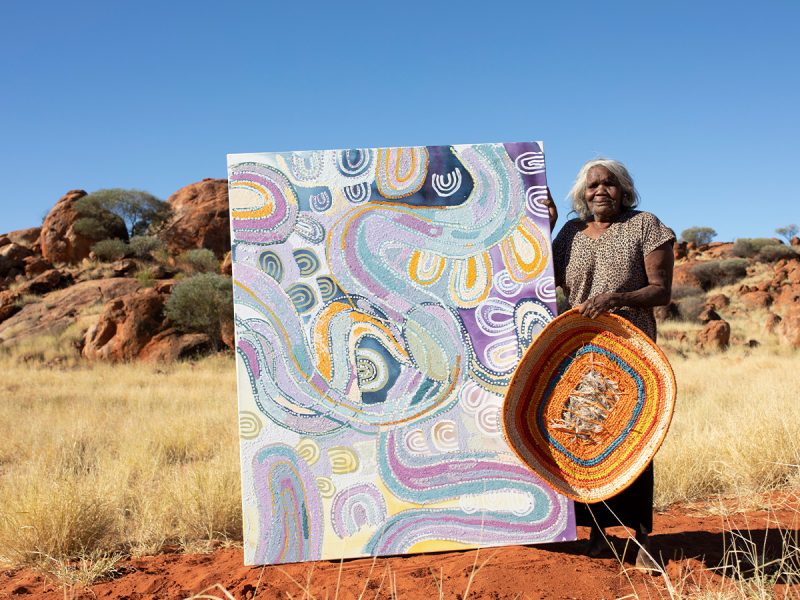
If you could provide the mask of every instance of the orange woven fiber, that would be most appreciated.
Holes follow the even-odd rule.
[[[604,314],[594,319],[587,318],[572,310],[558,317],[543,330],[523,357],[507,390],[503,413],[506,439],[519,458],[560,493],[583,502],[600,502],[625,489],[646,467],[662,443],[672,418],[676,394],[675,375],[662,352],[647,336],[626,320],[614,314]]]

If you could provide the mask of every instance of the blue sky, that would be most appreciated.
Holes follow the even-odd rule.
[[[678,232],[692,225],[715,227],[721,240],[774,235],[775,227],[800,222],[800,210],[793,194],[800,158],[799,2],[485,2],[356,2],[3,2],[0,6],[0,132],[0,232],[38,225],[49,207],[68,189],[142,188],[164,198],[182,186],[205,177],[225,177],[226,153],[262,151],[532,140],[545,141],[549,182],[564,218],[569,208],[564,198],[581,163],[597,156],[614,157],[628,164],[643,198],[642,209],[653,211]]]

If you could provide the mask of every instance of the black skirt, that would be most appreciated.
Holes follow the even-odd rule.
[[[653,494],[654,484],[653,463],[651,462],[632,484],[621,492],[605,501],[591,504],[575,503],[576,519],[577,525],[586,526],[592,526],[596,523],[602,528],[618,526],[622,524],[633,529],[637,532],[651,533],[653,518]]]

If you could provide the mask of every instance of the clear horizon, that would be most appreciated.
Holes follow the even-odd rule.
[[[673,3],[654,7],[619,1],[601,7],[585,2],[537,8],[533,3],[507,2],[493,6],[431,2],[423,10],[352,2],[346,6],[240,3],[227,12],[209,3],[174,2],[167,5],[146,1],[130,5],[82,2],[75,6],[56,3],[8,4],[0,8],[7,30],[0,42],[0,72],[6,91],[0,98],[0,173],[5,184],[0,232],[37,226],[48,209],[69,189],[139,188],[165,199],[181,187],[207,177],[226,177],[226,154],[265,151],[540,140],[546,144],[548,179],[564,223],[569,209],[565,197],[582,162],[600,155],[620,159],[630,168],[643,199],[640,209],[653,212],[678,233],[691,226],[712,226],[720,242],[742,237],[776,237],[775,228],[800,222],[800,212],[789,198],[798,156],[800,90],[796,62],[800,45],[794,31],[800,15],[798,3]]]

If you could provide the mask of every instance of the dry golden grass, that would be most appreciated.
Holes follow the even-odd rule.
[[[0,353],[2,399],[0,403],[0,423],[8,424],[0,438],[0,564],[63,565],[81,557],[90,564],[122,554],[148,554],[174,543],[195,551],[214,543],[241,540],[241,519],[234,364],[231,356],[217,356],[197,362],[158,367],[144,364],[87,365],[77,359],[69,330],[56,338],[33,341]],[[658,506],[716,495],[742,495],[784,486],[800,488],[800,404],[795,400],[800,384],[799,353],[783,348],[759,331],[756,313],[748,313],[738,321],[732,320],[734,335],[762,340],[759,348],[736,347],[722,354],[700,355],[688,343],[664,343],[679,380],[679,397],[672,428],[656,460],[656,496]],[[670,324],[662,329],[687,328],[685,324]]]
[[[35,563],[116,551],[137,554],[157,551],[166,543],[186,544],[196,548],[202,541],[240,539],[241,524],[235,384],[231,357],[214,357],[195,364],[179,364],[163,368],[141,364],[80,366],[66,369],[42,369],[32,362],[21,364],[10,356],[2,359],[3,372],[0,422],[11,425],[0,439],[0,562],[15,564]]]

